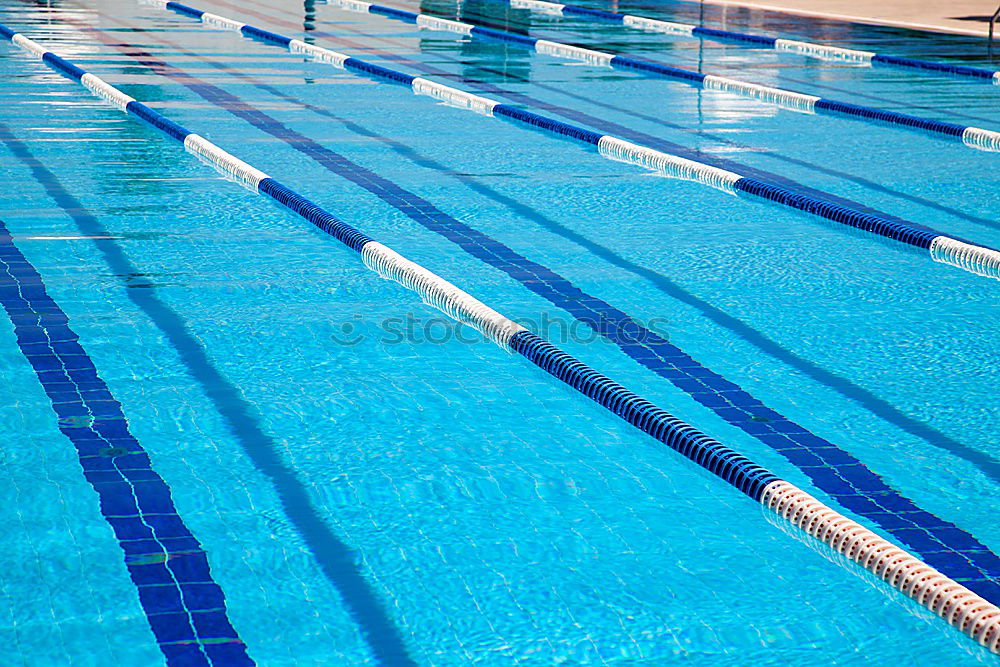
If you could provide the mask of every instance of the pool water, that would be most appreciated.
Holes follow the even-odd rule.
[[[241,187],[72,82],[8,45],[0,53],[0,218],[8,265],[26,265],[80,343],[65,354],[89,359],[173,503],[164,520],[184,522],[225,600],[197,639],[166,642],[153,630],[171,625],[133,580],[114,532],[114,509],[102,505],[68,433],[76,421],[57,412],[11,318],[0,316],[0,516],[6,529],[0,569],[0,664],[15,665],[200,664],[318,665],[347,664],[707,664],[732,665],[991,664],[996,657],[881,581],[791,528],[745,496],[529,364],[370,271],[352,253],[296,216]],[[677,416],[897,543],[908,531],[854,512],[808,456],[793,460],[721,415],[684,380],[674,383],[581,323],[572,297],[547,298],[533,275],[499,271],[461,239],[465,229],[582,289],[581,301],[617,309],[782,416],[803,434],[833,443],[849,465],[894,489],[916,521],[953,524],[958,547],[978,558],[977,590],[1000,592],[998,498],[997,319],[1000,282],[931,261],[924,253],[811,216],[603,159],[580,144],[444,105],[133,0],[4,2],[0,20],[240,157]],[[802,114],[725,93],[558,59],[321,4],[197,0],[203,9],[616,136],[762,178],[809,187],[833,198],[991,247],[1000,247],[998,156],[926,134],[832,116]],[[391,5],[803,92],[968,125],[1000,130],[999,89],[978,82],[889,68],[865,68],[737,45],[626,30],[619,26],[530,14],[491,0],[463,3],[395,1]],[[984,46],[975,40],[705,6],[706,25],[985,68]],[[646,1],[598,8],[697,23],[698,5]],[[930,558],[938,549],[914,537],[909,547]],[[3,294],[26,275],[8,268]]]

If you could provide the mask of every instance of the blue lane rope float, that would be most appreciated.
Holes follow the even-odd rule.
[[[995,653],[1000,653],[1000,608],[866,528],[840,514],[776,475],[642,398],[499,313],[427,269],[408,260],[252,166],[170,120],[93,75],[86,72],[2,24],[0,34],[124,112],[134,116],[172,138],[232,178],[282,204],[360,254],[365,266],[417,293],[427,303],[473,327],[504,348],[516,352],[546,372],[730,484],[800,529],[872,572]]]
[[[576,17],[592,21],[616,23],[635,29],[674,35],[699,37],[711,40],[763,47],[769,47],[780,52],[791,53],[831,61],[838,61],[868,66],[883,65],[956,76],[994,84],[1000,84],[1000,71],[879,54],[874,52],[836,47],[816,43],[777,38],[761,35],[705,27],[595,9],[536,0],[495,0],[516,9],[524,9],[543,14]]]
[[[290,52],[306,56],[341,69],[373,78],[410,87],[415,94],[432,97],[450,106],[512,121],[594,146],[603,157],[649,169],[661,175],[707,185],[733,195],[742,193],[814,215],[927,251],[933,261],[945,263],[982,276],[1000,279],[1000,251],[945,235],[933,230],[902,221],[896,221],[842,206],[771,183],[739,174],[704,163],[659,151],[612,136],[606,135],[420,77],[379,66],[315,45],[281,35],[171,1],[151,0],[154,4],[200,20],[206,24],[225,28],[287,48]]]
[[[674,79],[707,89],[722,91],[750,98],[785,109],[810,114],[819,112],[836,116],[874,121],[881,124],[898,126],[960,141],[965,145],[978,150],[994,152],[1000,151],[1000,132],[909,115],[883,109],[839,101],[787,90],[694,71],[616,54],[475,25],[425,14],[414,13],[390,7],[353,0],[328,0],[330,4],[352,11],[378,15],[414,24],[423,29],[445,31],[473,37],[506,42],[550,56],[582,61],[623,71],[638,72]]]

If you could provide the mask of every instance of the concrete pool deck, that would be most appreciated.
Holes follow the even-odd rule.
[[[760,2],[732,0],[704,0],[706,4],[763,9],[808,16],[825,17],[847,21],[986,37],[988,33],[988,19],[996,10],[1000,0],[954,0],[944,3],[932,3],[925,0],[882,0],[876,3],[864,0],[764,0]]]

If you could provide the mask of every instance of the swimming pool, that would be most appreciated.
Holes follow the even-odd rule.
[[[276,192],[273,186],[238,184],[36,59],[8,45],[3,51],[0,263],[4,521],[4,664],[582,664],[870,664],[989,664],[995,656],[904,595],[585,396],[368,268],[343,244],[253,191]],[[995,369],[998,280],[934,260],[924,248],[725,187],[724,171],[915,231],[931,230],[983,248],[1000,248],[994,153],[924,131],[778,107],[746,96],[532,52],[514,40],[471,38],[326,4],[200,1],[194,6],[383,67],[447,84],[517,109],[713,168],[722,188],[608,159],[584,143],[434,100],[156,5],[114,2],[3,3],[0,21],[219,146],[655,404],[995,602],[999,599]],[[394,7],[945,123],[1000,130],[995,87],[967,78],[809,58],[760,46],[628,30],[619,25],[535,13],[498,3],[386,2]],[[683,4],[632,3],[615,11],[985,68],[974,40],[741,11]]]

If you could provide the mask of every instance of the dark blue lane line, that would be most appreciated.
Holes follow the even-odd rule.
[[[728,330],[760,350],[857,403],[881,419],[935,446],[964,457],[963,445],[930,426],[906,414],[884,399],[782,346],[751,326],[686,290],[665,276],[625,258],[554,220],[528,205],[502,194],[479,182],[470,175],[456,172],[400,142],[380,135],[355,122],[336,115],[328,110],[286,93],[230,66],[175,46],[178,53],[194,58],[283,100],[302,107],[315,114],[337,121],[356,134],[378,141],[419,166],[454,178],[473,191],[502,205],[513,212],[574,243],[613,265],[648,281],[663,293],[697,310],[717,325]],[[989,466],[989,458],[983,462]]]
[[[224,593],[212,578],[206,553],[177,513],[169,487],[152,468],[149,457],[131,433],[124,413],[69,325],[68,317],[49,295],[39,273],[21,253],[4,223],[0,220],[0,302],[14,326],[17,345],[34,370],[58,419],[58,428],[75,446],[85,477],[98,495],[102,514],[111,527],[124,554],[125,563],[156,641],[169,665],[255,665],[227,616]]]
[[[433,204],[292,129],[238,97],[158,59],[138,46],[115,43],[121,52],[160,75],[179,83],[210,103],[289,145],[330,171],[364,188],[425,228],[448,239],[473,256],[498,269],[607,338],[633,360],[667,380],[724,419],[783,455],[843,506],[872,521],[920,554],[928,563],[990,600],[1000,600],[1000,559],[966,531],[923,510],[888,485],[858,459],[774,411],[736,385],[701,364],[662,337],[640,326],[630,315],[586,293],[561,276],[436,208]],[[1000,480],[1000,464],[980,454],[979,463]],[[153,34],[149,36],[187,56],[197,55]]]
[[[112,273],[119,276],[139,276],[128,280],[125,294],[161,331],[223,419],[255,467],[271,480],[286,515],[299,533],[326,576],[339,593],[375,656],[385,665],[415,665],[397,629],[363,575],[356,557],[348,545],[341,541],[322,518],[309,497],[308,490],[281,458],[279,445],[263,430],[252,407],[247,404],[238,389],[215,368],[203,346],[189,330],[183,318],[156,296],[154,283],[146,279],[127,257],[122,248],[110,240],[102,240],[95,242]],[[34,178],[75,223],[82,234],[92,236],[111,236],[96,217],[68,192],[53,173],[48,169],[0,122],[0,139],[17,158],[29,168]]]

